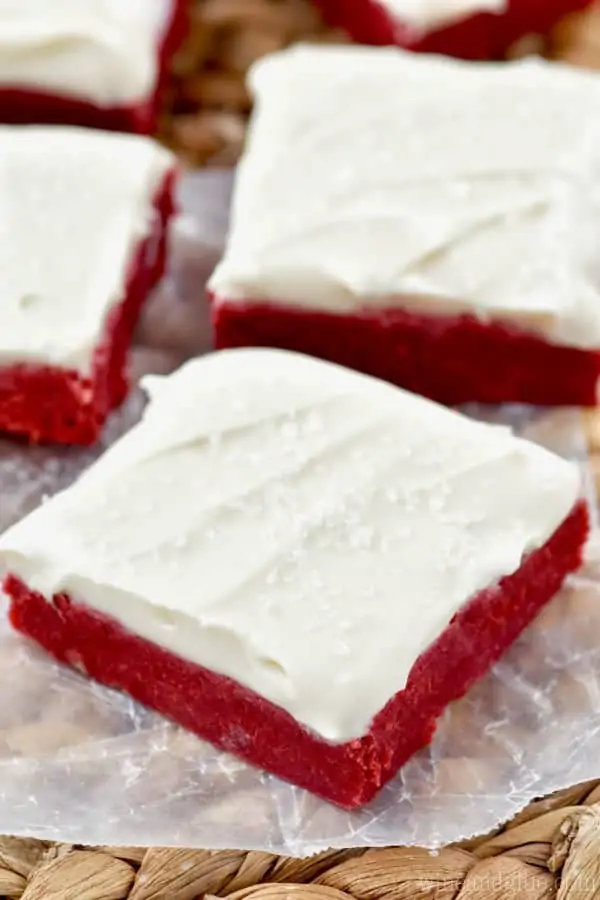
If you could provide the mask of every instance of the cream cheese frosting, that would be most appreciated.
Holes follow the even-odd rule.
[[[250,83],[257,102],[247,149],[238,173],[228,245],[210,283],[218,302],[263,299],[347,315],[363,308],[409,308],[432,314],[475,313],[479,318],[509,321],[559,344],[584,348],[600,348],[600,76],[533,59],[511,64],[477,64],[411,54],[392,48],[299,46],[259,62],[251,72]]]
[[[137,245],[151,232],[154,222],[153,199],[168,170],[174,166],[174,157],[150,138],[75,128],[0,126],[0,259],[3,296],[0,312],[0,366],[16,362],[40,362],[86,370],[110,309],[124,298],[128,269]]]
[[[415,28],[429,30],[451,24],[462,19],[482,12],[503,13],[507,11],[508,5],[508,0],[377,0],[378,3],[396,16],[403,22]]]
[[[171,376],[146,378],[144,385],[152,398],[142,421],[69,488],[43,505],[0,538],[0,567],[16,574],[48,598],[60,591],[115,618],[127,628],[189,660],[234,679],[291,713],[297,720],[332,743],[363,735],[377,711],[405,684],[413,663],[469,597],[520,567],[524,555],[544,544],[569,513],[580,491],[577,467],[501,428],[479,423],[386,383],[310,358],[277,350],[224,351],[192,361]]]
[[[102,106],[117,106],[135,104],[148,98],[154,90],[158,75],[159,44],[173,6],[172,0],[0,0],[0,87],[26,87],[81,98]]]

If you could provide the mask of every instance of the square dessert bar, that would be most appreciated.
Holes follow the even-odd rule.
[[[216,745],[347,808],[366,803],[412,754],[430,741],[440,714],[491,666],[580,564],[589,521],[575,466],[501,428],[482,424],[388,384],[312,358],[274,350],[247,349],[220,353],[192,361],[170,377],[146,379],[151,401],[140,424],[119,441],[70,488],[52,499],[0,537],[0,559],[12,624],[56,657],[103,683],[122,690]]]
[[[359,0],[315,0],[329,25],[343,29],[358,43],[377,45],[396,45],[419,52],[440,53],[467,59],[498,59],[522,38],[532,35],[547,36],[561,20],[590,6],[595,0],[449,0]]]
[[[598,75],[536,60],[511,64],[473,63],[407,53],[396,48],[298,47],[259,62],[250,75],[257,103],[246,152],[239,169],[227,249],[211,280],[217,347],[268,345],[304,352],[364,371],[449,405],[466,402],[594,405],[600,368],[600,82]]]
[[[0,196],[2,200],[2,235],[0,253],[3,293],[0,309],[0,430],[36,441],[88,444],[95,440],[109,412],[122,402],[127,392],[126,363],[133,331],[145,299],[162,274],[165,264],[167,223],[173,211],[174,157],[150,138],[69,127],[36,126],[24,127],[0,126]]]
[[[0,0],[0,122],[16,124],[38,123],[75,125],[146,134],[156,131],[160,102],[165,88],[171,59],[185,37],[187,21],[186,0],[32,0]]]

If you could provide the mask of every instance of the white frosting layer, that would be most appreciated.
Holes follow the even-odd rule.
[[[401,23],[406,23],[415,28],[428,30],[447,25],[481,12],[504,13],[508,7],[508,0],[378,0],[379,4],[387,9],[400,19]]]
[[[113,616],[126,627],[188,659],[233,678],[277,704],[319,734],[336,743],[364,734],[377,711],[404,685],[413,663],[468,598],[520,566],[523,555],[545,543],[569,512],[578,495],[579,477],[576,467],[501,428],[481,424],[384,383],[308,357],[268,350],[225,351],[189,363],[169,378],[147,378],[152,401],[142,422],[102,457],[73,487],[52,499],[0,538],[0,563],[47,597],[60,590]]]
[[[173,7],[173,0],[0,0],[0,87],[28,87],[85,99],[103,106],[117,106],[133,104],[148,98],[154,89],[158,75],[158,50],[162,35]]]
[[[12,362],[39,361],[86,370],[110,308],[124,297],[128,268],[137,245],[153,229],[153,198],[168,170],[174,165],[174,157],[150,138],[74,128],[36,127],[0,127],[0,266],[3,296],[0,308],[0,366]]]
[[[263,298],[344,314],[363,308],[402,307],[435,314],[469,311],[484,319],[508,320],[561,344],[587,348],[600,348],[600,79],[598,75],[538,61],[509,64],[475,64],[381,48],[299,47],[265,59],[254,68],[250,79],[258,104],[245,157],[239,169],[228,248],[210,286],[220,297],[230,299]]]

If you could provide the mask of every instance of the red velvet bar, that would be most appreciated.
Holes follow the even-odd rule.
[[[436,641],[414,663],[406,687],[398,692],[375,718],[366,736],[341,744],[331,744],[310,732],[284,711],[233,681],[185,660],[123,629],[117,621],[61,594],[47,599],[10,574],[2,585],[11,602],[10,617],[14,627],[37,642],[61,662],[69,664],[105,685],[123,690],[211,743],[341,806],[351,808],[367,803],[413,754],[431,741],[438,719],[450,702],[460,697],[493,665],[560,587],[566,575],[580,566],[589,526],[587,506],[581,500],[544,546],[527,556],[518,570],[470,599],[455,616]]]
[[[140,312],[151,290],[161,278],[165,268],[167,231],[168,222],[174,211],[174,188],[175,176],[172,171],[166,178],[155,199],[154,206],[156,214],[153,232],[141,242],[132,259],[123,299],[108,315],[103,332],[93,356],[90,375],[84,375],[77,371],[48,365],[24,363],[0,367],[0,431],[23,437],[31,441],[87,445],[95,442],[109,413],[123,402],[128,392],[126,372],[128,353]]]

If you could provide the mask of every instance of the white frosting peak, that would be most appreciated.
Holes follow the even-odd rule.
[[[158,73],[159,45],[173,0],[0,0],[0,87],[26,87],[82,98],[104,106],[119,106],[137,103],[148,98],[154,89]]]
[[[128,628],[182,656],[235,679],[290,712],[296,719],[334,743],[364,734],[372,718],[405,683],[414,661],[470,596],[519,568],[524,555],[545,543],[568,514],[578,495],[579,479],[576,467],[500,428],[481,424],[382,382],[313,359],[277,351],[226,351],[190,362],[171,377],[145,380],[152,400],[141,423],[115,445],[72,487],[48,502],[0,537],[0,564],[49,597],[60,590],[111,615]]]
[[[597,75],[539,61],[510,64],[474,64],[380,48],[298,47],[263,60],[252,69],[251,84],[258,101],[246,153],[238,172],[231,229],[226,253],[210,284],[218,296],[229,300],[266,299],[344,314],[364,308],[399,307],[435,314],[474,313],[481,318],[511,321],[556,343],[585,348],[600,348],[600,80]]]
[[[406,23],[416,28],[431,29],[454,23],[459,20],[481,12],[504,13],[508,7],[508,0],[377,0],[381,5],[398,17],[401,22]]]
[[[110,309],[124,298],[128,270],[135,248],[150,232],[154,223],[153,202],[155,193],[174,162],[173,156],[150,138],[76,128],[0,126],[0,269],[3,295],[0,310],[0,364],[34,361],[86,370]]]

